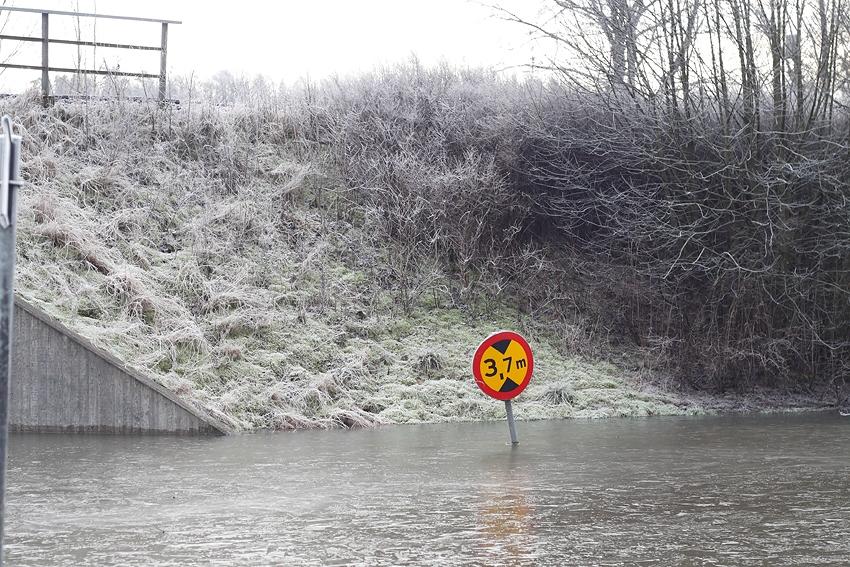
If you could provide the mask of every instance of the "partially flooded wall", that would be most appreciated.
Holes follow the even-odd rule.
[[[227,431],[223,425],[197,411],[168,390],[125,365],[119,360],[69,329],[35,306],[16,297],[13,341],[9,423],[11,431],[58,432],[208,434],[221,434]]]

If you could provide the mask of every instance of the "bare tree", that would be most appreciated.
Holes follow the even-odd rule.
[[[559,94],[552,92],[523,127],[529,129],[517,169],[522,172],[519,190],[535,194],[540,207],[559,222],[565,239],[577,247],[631,271],[642,284],[625,311],[637,318],[626,325],[648,336],[669,336],[692,353],[703,352],[704,367],[715,365],[715,376],[754,376],[794,372],[810,377],[839,376],[848,371],[850,330],[839,322],[850,315],[850,236],[846,222],[850,197],[848,85],[848,13],[846,0],[667,0],[654,2],[551,0],[549,16],[532,22],[500,8],[498,13],[562,47],[549,66],[564,86]]]

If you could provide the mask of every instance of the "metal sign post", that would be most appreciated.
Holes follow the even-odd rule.
[[[512,445],[518,445],[519,443],[517,435],[511,400],[505,400],[505,405],[510,436]]]
[[[8,410],[11,361],[12,324],[14,304],[14,287],[16,204],[17,190],[19,186],[21,137],[12,134],[12,120],[5,115],[2,119],[2,136],[0,136],[0,567],[3,563],[3,520],[5,516],[5,482],[8,428]]]

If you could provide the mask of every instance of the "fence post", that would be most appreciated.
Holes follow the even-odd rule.
[[[48,13],[44,12],[42,14],[42,72],[41,83],[42,99],[45,107],[49,104],[50,89],[49,74],[49,32]]]
[[[14,306],[14,268],[15,260],[16,196],[19,183],[19,166],[21,138],[12,134],[12,123],[8,115],[2,118],[3,135],[0,139],[0,567],[3,563],[3,522],[5,515],[5,484],[8,426],[9,387],[11,365],[12,321]]]
[[[164,22],[162,23],[161,42],[161,53],[158,96],[159,102],[164,102],[166,98],[166,78],[167,56],[168,24]]]

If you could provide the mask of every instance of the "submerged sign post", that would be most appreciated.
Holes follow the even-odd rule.
[[[500,331],[489,336],[478,347],[473,358],[473,373],[477,385],[484,393],[493,398],[504,401],[512,445],[518,444],[511,400],[520,394],[527,386],[532,376],[534,364],[532,351],[527,341],[520,334],[510,331]]]
[[[19,165],[21,137],[12,134],[12,121],[7,115],[2,120],[2,135],[0,135],[0,567],[3,563],[3,527],[5,496],[5,479],[7,436],[12,320],[14,301],[13,287],[15,252],[15,214],[16,194],[19,183]]]

